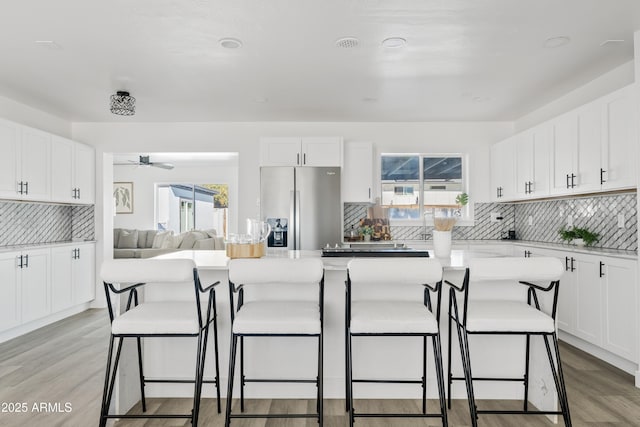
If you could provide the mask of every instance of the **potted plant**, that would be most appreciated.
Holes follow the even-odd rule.
[[[573,244],[579,246],[589,246],[598,241],[599,239],[599,235],[588,230],[583,228],[579,228],[574,226],[570,229],[566,229],[564,228],[559,231],[560,237],[562,240],[566,241],[570,244]]]
[[[374,228],[372,226],[368,225],[363,225],[360,229],[360,234],[363,235],[364,241],[370,241],[372,236],[374,232]]]

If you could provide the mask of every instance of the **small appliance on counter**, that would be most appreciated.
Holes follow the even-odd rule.
[[[501,234],[501,239],[504,240],[517,240],[516,233],[516,231],[514,230],[509,230],[507,231],[502,231]]]

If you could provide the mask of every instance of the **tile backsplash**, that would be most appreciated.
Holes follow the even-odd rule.
[[[453,230],[453,239],[468,240],[496,240],[502,238],[508,229],[515,229],[518,239],[538,242],[561,243],[558,232],[567,222],[567,217],[571,215],[575,226],[588,229],[600,235],[600,240],[592,246],[596,247],[636,251],[638,247],[637,224],[637,196],[635,192],[620,194],[513,203],[474,203],[475,226],[456,226]],[[415,226],[397,226],[391,225],[391,235],[393,240],[422,240],[425,232],[429,241],[433,227]],[[344,204],[344,231],[346,236],[353,225],[357,227],[359,219],[367,216],[367,206],[359,204]],[[500,213],[503,218],[500,222],[491,222],[491,212]],[[625,228],[618,228],[618,215],[624,215]],[[528,225],[531,218],[532,225]]]
[[[74,238],[85,240],[94,240],[94,206],[77,206],[37,203],[0,201],[0,246],[10,246],[15,245],[48,243],[70,241]]]

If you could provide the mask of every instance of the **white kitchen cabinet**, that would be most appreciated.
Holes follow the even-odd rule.
[[[546,124],[534,128],[524,132],[515,138],[515,145],[516,169],[515,198],[520,199],[544,197],[549,194],[549,162],[550,126]]]
[[[0,163],[0,197],[9,199],[49,201],[51,197],[50,174],[51,136],[47,133],[6,121],[0,121],[0,148],[2,152]]]
[[[586,192],[599,191],[601,186],[601,178],[600,174],[601,160],[602,134],[602,103],[598,100],[583,106],[576,111],[577,127],[577,140],[576,151],[577,161],[574,167],[576,176],[574,180],[574,186],[568,189],[577,192]]]
[[[20,156],[21,152],[20,147],[20,126],[14,123],[0,119],[0,151],[2,154],[0,157],[0,198],[15,199],[19,197],[19,190],[18,183],[20,180],[19,176]]]
[[[602,336],[603,326],[602,304],[603,298],[599,276],[599,261],[597,257],[580,254],[572,254],[571,259],[573,274],[575,274],[576,288],[576,322],[574,335],[586,341],[598,346],[602,346]]]
[[[90,204],[95,203],[95,151],[92,147],[63,138],[55,136],[52,142],[52,200],[65,203]]]
[[[20,272],[18,259],[21,252],[6,252],[0,254],[0,277],[2,277],[2,286],[0,286],[0,331],[8,330],[20,324],[21,318],[21,296],[19,284]]]
[[[603,344],[604,348],[630,361],[638,362],[638,319],[637,300],[638,296],[637,283],[637,265],[636,261],[612,258],[602,258],[600,266],[600,281],[603,288],[603,313],[605,321],[603,332]]]
[[[342,197],[344,202],[361,203],[370,203],[374,201],[373,172],[373,165],[374,159],[373,144],[369,142],[348,142],[344,144],[344,166],[342,176]]]
[[[59,246],[51,249],[51,298],[52,312],[56,312],[64,310],[72,306],[74,302],[73,299],[73,272],[72,261],[75,254],[75,246]]]
[[[609,190],[628,188],[635,188],[637,184],[637,160],[638,132],[638,106],[637,85],[631,85],[602,98],[604,121],[602,143],[601,171],[602,179],[602,189]]]
[[[79,304],[91,301],[95,298],[96,285],[95,280],[95,243],[87,243],[78,245],[73,247],[76,251],[72,260],[73,294],[73,298],[74,304]]]
[[[329,166],[338,167],[342,166],[342,138],[338,137],[266,137],[260,139],[260,166]]]
[[[515,147],[517,139],[513,137],[496,144],[491,147],[491,172],[492,194],[492,200],[498,202],[511,200],[515,198]]]
[[[21,279],[20,278],[21,298],[21,320],[23,324],[46,316],[51,313],[50,298],[50,249],[33,249],[26,251],[22,251],[22,258],[19,264]]]
[[[571,111],[553,120],[551,124],[551,159],[552,163],[551,172],[550,193],[553,195],[568,194],[576,184],[577,175],[578,119],[575,111]]]

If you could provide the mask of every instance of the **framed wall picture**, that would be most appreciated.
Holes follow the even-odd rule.
[[[132,214],[134,205],[133,204],[133,182],[113,182],[113,195],[115,207],[115,214]]]

